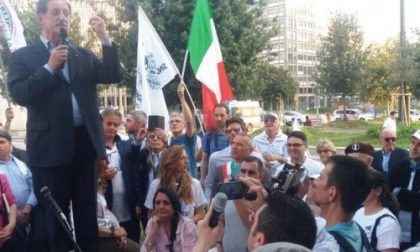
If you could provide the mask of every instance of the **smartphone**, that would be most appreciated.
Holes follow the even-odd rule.
[[[243,183],[239,181],[234,181],[230,182],[224,183],[219,183],[217,187],[217,192],[221,192],[226,194],[228,198],[228,200],[233,200],[240,199],[244,198],[248,191],[248,186]]]
[[[154,131],[155,128],[165,129],[165,118],[163,116],[155,115],[152,115],[148,116],[148,127],[147,127],[149,132],[150,132]]]

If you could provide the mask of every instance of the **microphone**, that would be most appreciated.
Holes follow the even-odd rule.
[[[220,192],[216,194],[213,200],[213,207],[212,214],[210,218],[209,225],[212,229],[213,228],[217,226],[220,216],[224,211],[228,198],[226,194]]]
[[[59,32],[59,45],[66,45],[68,44],[67,39],[67,29],[66,29],[63,27],[62,26]],[[65,60],[61,65],[59,69],[63,69],[66,62]]]
[[[67,29],[66,29],[63,27],[62,27],[59,32],[59,45],[63,45],[63,44],[67,45],[67,38],[68,34],[67,33]]]
[[[54,199],[51,194],[51,192],[47,186],[45,186],[39,190],[44,200],[48,202],[57,215],[58,216],[59,216],[62,221],[66,226],[71,233],[72,231],[72,229],[65,215]]]

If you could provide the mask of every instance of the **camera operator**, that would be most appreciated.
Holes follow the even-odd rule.
[[[247,246],[248,251],[253,251],[257,248],[267,244],[278,242],[288,242],[301,245],[309,249],[314,246],[316,234],[316,224],[312,213],[310,209],[303,201],[280,193],[275,193],[268,196],[265,203],[259,207],[257,212],[251,214],[252,224],[248,237]],[[216,243],[223,232],[223,223],[220,222],[214,229],[210,228],[208,224],[212,211],[212,206],[206,216],[198,225],[198,240],[193,252],[207,252],[209,248]],[[257,200],[251,203],[255,207],[262,202],[262,197],[266,197],[261,185],[257,186],[255,179],[249,178],[240,178],[241,181],[247,183],[250,187],[250,191],[257,191]]]
[[[290,158],[290,163],[293,165],[300,164],[302,168],[306,169],[308,171],[308,175],[311,176],[315,175],[319,175],[324,167],[321,163],[306,156],[305,153],[308,149],[307,142],[307,137],[303,132],[299,131],[292,131],[289,135],[287,141],[287,151]],[[280,165],[274,174],[276,178],[280,172],[286,165]]]
[[[223,237],[222,244],[224,251],[246,251],[246,239],[248,236],[249,230],[253,223],[249,219],[249,212],[246,199],[231,200],[228,201],[224,212],[225,216],[225,231]],[[236,179],[245,178],[251,178],[257,180],[259,184],[263,184],[268,180],[269,172],[264,166],[262,161],[258,158],[253,156],[247,156],[242,160],[239,172]]]

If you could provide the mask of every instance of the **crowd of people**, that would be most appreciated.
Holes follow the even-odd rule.
[[[302,131],[293,131],[286,134],[281,131],[279,117],[274,113],[264,114],[264,131],[253,138],[247,133],[243,120],[238,117],[230,117],[228,108],[223,104],[218,104],[215,108],[214,118],[218,127],[205,133],[202,137],[198,134],[188,105],[182,106],[182,112],[170,115],[170,133],[158,128],[151,132],[147,130],[147,115],[141,111],[133,111],[124,116],[115,108],[105,108],[101,114],[108,165],[102,171],[98,166],[97,195],[97,220],[100,251],[274,251],[278,248],[289,248],[295,251],[398,251],[414,247],[420,240],[419,220],[420,184],[420,129],[412,135],[409,150],[396,147],[396,131],[385,127],[378,138],[383,148],[377,151],[368,143],[355,142],[344,148],[345,156],[337,154],[336,146],[327,138],[319,139],[315,149],[319,157],[313,157],[308,150],[308,138]],[[28,251],[32,242],[39,242],[37,232],[40,224],[35,215],[42,210],[35,195],[30,167],[13,155],[12,137],[3,128],[0,132],[0,179],[3,198],[2,203],[9,207],[0,209],[7,218],[1,219],[0,245],[13,251]],[[253,199],[242,197],[228,200],[223,215],[214,229],[209,224],[213,209],[212,200],[222,183],[237,181],[245,185],[248,194],[256,194]],[[181,105],[185,101],[183,82],[177,87]],[[9,109],[5,113],[13,120],[13,111]],[[123,124],[127,134],[118,132]],[[201,138],[202,144],[198,143],[197,138]]]
[[[181,111],[169,117],[169,133],[163,128],[148,129],[148,114],[138,110],[123,115],[118,109],[106,108],[99,115],[96,85],[118,83],[122,77],[117,47],[109,37],[104,19],[93,16],[88,23],[101,42],[103,58],[99,59],[90,50],[74,45],[67,40],[71,13],[70,5],[62,0],[38,0],[36,13],[41,29],[40,39],[10,55],[8,83],[11,96],[15,102],[27,108],[28,113],[26,142],[27,152],[14,146],[9,132],[13,116],[11,107],[6,110],[7,121],[0,131],[0,251],[33,251],[46,252],[83,251],[87,252],[108,251],[187,251],[344,251],[348,252],[417,250],[416,245],[420,240],[420,129],[413,133],[407,150],[396,148],[396,129],[387,127],[380,134],[381,149],[377,151],[368,143],[351,143],[345,150],[345,155],[337,155],[335,144],[326,138],[320,139],[316,147],[319,158],[311,156],[308,146],[308,137],[295,124],[293,132],[282,133],[279,116],[272,112],[264,115],[264,131],[255,137],[250,136],[241,117],[231,117],[227,106],[219,103],[214,107],[213,116],[216,126],[202,135],[197,131],[193,115],[185,99],[185,84],[180,83],[177,90]],[[119,133],[123,124],[127,134]],[[307,118],[306,125],[311,126],[312,122]]]

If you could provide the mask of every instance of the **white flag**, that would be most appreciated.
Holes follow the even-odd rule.
[[[26,43],[23,32],[23,27],[15,11],[10,4],[8,0],[0,0],[0,25],[1,31],[4,35],[8,44],[10,51],[12,52],[22,47],[26,46]]]
[[[162,89],[169,82],[177,75],[179,75],[179,71],[156,31],[141,7],[139,5],[138,18],[138,28],[139,26],[138,37],[137,66],[136,93],[136,109],[142,110],[148,114],[146,115],[160,115],[165,117],[165,128],[168,128],[168,111]]]

